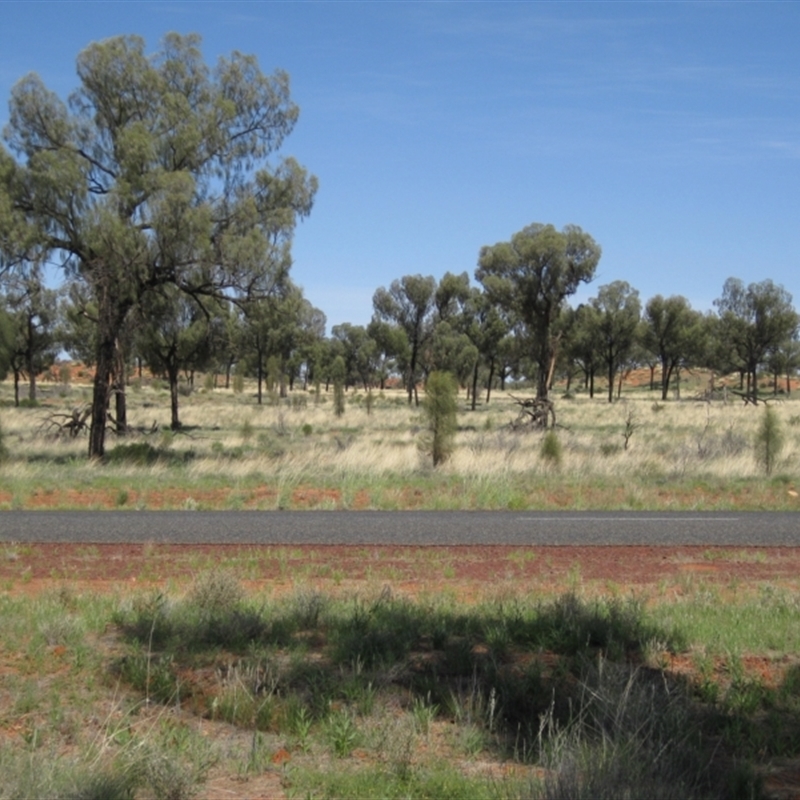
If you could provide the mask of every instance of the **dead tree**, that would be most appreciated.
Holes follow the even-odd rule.
[[[47,415],[40,425],[38,431],[41,435],[55,439],[64,437],[75,438],[83,432],[89,433],[92,408],[89,404],[73,409],[70,413],[54,412]],[[159,426],[155,420],[150,428],[125,425],[124,433],[146,435],[158,432]],[[108,431],[118,432],[116,420],[109,416]]]
[[[53,412],[45,418],[39,428],[39,433],[52,438],[60,438],[64,436],[74,438],[84,431],[88,433],[89,427],[88,422],[91,416],[91,406],[87,404],[81,407],[74,408],[70,413],[63,413]]]
[[[511,430],[520,431],[539,429],[545,429],[556,426],[556,416],[553,402],[544,398],[521,399],[510,395],[520,408],[518,417],[510,423]]]

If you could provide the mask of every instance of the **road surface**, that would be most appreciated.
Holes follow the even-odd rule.
[[[0,542],[34,542],[125,543],[152,542],[196,544],[279,544],[284,545],[363,544],[422,545],[633,545],[666,546],[691,545],[743,547],[800,546],[800,512],[634,512],[390,511],[216,511],[0,511]]]

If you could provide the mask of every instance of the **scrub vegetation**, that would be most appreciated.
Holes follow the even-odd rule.
[[[765,798],[765,776],[800,749],[800,673],[797,594],[775,585],[709,588],[705,582],[614,597],[578,582],[568,593],[483,593],[466,602],[446,592],[412,597],[370,580],[355,589],[324,591],[300,580],[289,593],[246,589],[224,563],[189,580],[111,594],[83,593],[62,582],[35,596],[19,592],[2,594],[0,698],[0,798],[186,798],[198,796],[249,796],[260,791],[276,797],[531,798]],[[751,655],[770,649],[756,670]],[[24,563],[24,547],[14,555]]]
[[[524,387],[494,394],[489,404],[478,404],[474,411],[462,392],[455,400],[455,426],[449,408],[409,406],[402,389],[344,393],[341,415],[333,392],[298,389],[259,406],[254,399],[256,385],[245,380],[243,390],[183,387],[183,426],[171,431],[169,390],[157,379],[134,379],[128,389],[128,420],[133,433],[111,439],[104,462],[85,460],[86,431],[69,427],[89,398],[90,388],[74,379],[69,384],[40,382],[37,405],[14,407],[10,382],[0,383],[0,412],[5,456],[0,461],[0,508],[59,508],[114,507],[122,509],[186,508],[461,509],[735,509],[795,510],[798,502],[795,479],[800,453],[797,435],[800,407],[792,397],[757,408],[738,399],[696,400],[705,379],[699,374],[694,385],[684,378],[683,401],[661,401],[657,392],[631,382],[614,405],[579,394],[552,394],[558,425],[549,429],[514,424],[521,406],[514,400],[527,395]]]

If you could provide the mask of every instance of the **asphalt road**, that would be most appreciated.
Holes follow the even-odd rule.
[[[302,544],[485,545],[652,545],[757,546],[800,546],[800,513],[720,512],[561,512],[357,511],[244,511],[203,512],[197,511],[65,511],[0,511],[0,542],[30,542],[127,543],[152,542],[192,544]]]

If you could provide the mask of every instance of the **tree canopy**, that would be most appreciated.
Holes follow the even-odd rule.
[[[565,298],[575,293],[580,284],[591,282],[602,251],[592,237],[577,226],[569,225],[559,232],[553,226],[534,223],[513,235],[510,241],[481,249],[476,277],[484,286],[491,301],[512,312],[526,325],[533,341],[534,359],[537,366],[537,398],[547,399],[554,353],[552,327],[561,311]]]
[[[798,316],[793,307],[791,294],[781,286],[767,280],[745,286],[741,280],[729,277],[723,287],[723,295],[714,302],[719,310],[719,335],[732,349],[747,377],[748,385],[746,396],[755,400],[757,396],[757,367],[766,360],[769,354],[794,336],[798,328]]]
[[[203,298],[251,297],[268,294],[290,267],[290,243],[297,218],[309,214],[317,182],[292,158],[269,162],[297,121],[299,110],[290,98],[288,76],[281,71],[265,76],[254,57],[235,52],[209,69],[202,58],[199,36],[168,34],[157,52],[147,55],[143,39],[126,35],[90,44],[76,59],[80,85],[66,103],[31,73],[12,89],[9,123],[3,134],[9,149],[0,147],[0,244],[6,268],[35,254],[58,253],[65,271],[85,285],[97,310],[98,344],[89,449],[90,456],[103,456],[109,388],[117,336],[131,310],[155,287],[171,284],[202,302]]]

